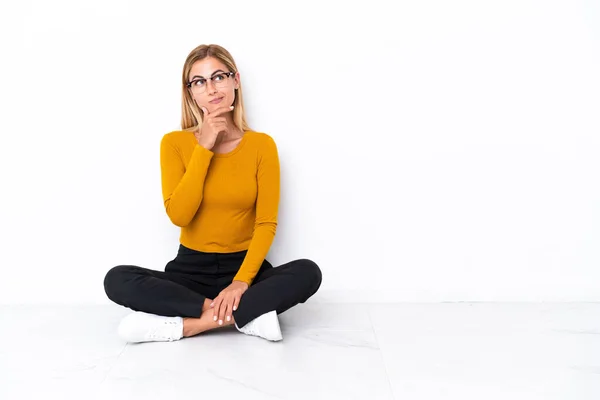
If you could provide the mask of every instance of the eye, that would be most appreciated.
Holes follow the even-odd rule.
[[[205,84],[206,80],[204,79],[196,79],[191,82],[193,86],[201,86]]]
[[[214,81],[218,82],[223,80],[225,79],[225,75],[223,74],[218,74],[212,77],[213,81]]]

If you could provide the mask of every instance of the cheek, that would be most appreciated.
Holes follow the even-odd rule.
[[[228,96],[228,102],[229,104],[227,105],[233,105],[234,103],[235,98],[235,94],[233,93]]]
[[[205,106],[203,107],[207,107],[212,106],[212,105],[208,103],[208,99],[204,97],[201,96],[193,97],[196,104],[200,107]]]
[[[228,91],[226,92],[222,92],[223,95],[225,95],[224,103],[223,101],[220,105],[221,106],[228,106],[233,105],[235,97],[236,96],[232,93]]]
[[[233,104],[235,99],[236,99],[236,91],[233,89],[232,88],[230,95],[229,93],[229,98],[231,102],[231,104]]]

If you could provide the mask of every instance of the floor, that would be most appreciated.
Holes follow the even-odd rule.
[[[600,303],[517,304],[511,303],[373,304],[306,304],[299,305],[280,316],[284,340],[274,343],[241,334],[231,327],[172,343],[125,344],[115,333],[118,320],[131,311],[119,306],[0,306],[0,400],[45,399],[171,399],[192,397],[200,399],[409,399],[512,400],[559,399],[580,400],[600,398]]]

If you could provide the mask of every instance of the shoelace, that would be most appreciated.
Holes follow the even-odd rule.
[[[163,321],[162,325],[154,329],[148,336],[153,339],[160,338],[165,338],[171,340],[173,339],[173,336],[172,331],[174,327],[172,326],[177,324],[177,322],[175,321]],[[169,332],[167,333],[163,332],[166,328]]]

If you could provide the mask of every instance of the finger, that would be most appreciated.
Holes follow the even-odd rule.
[[[234,299],[233,308],[232,306],[232,311],[236,311],[238,307],[240,301],[240,297],[235,296],[237,297]]]
[[[238,296],[235,296],[231,305],[231,308],[228,309],[226,313],[226,320],[229,322],[231,319],[233,311],[237,309],[237,305],[239,301],[239,300]]]
[[[220,308],[218,315],[218,324],[221,325],[225,319],[225,311],[228,306],[229,300],[230,299],[224,299],[224,300]]]
[[[222,301],[222,297],[217,297],[215,300],[215,304],[213,310],[213,320],[216,322],[219,314]]]
[[[227,311],[227,310],[231,308],[233,299],[229,296],[224,299],[219,314],[219,318],[220,324],[224,322],[226,320],[225,318]]]
[[[225,321],[229,322],[231,319],[232,308],[233,302],[236,299],[232,299],[230,303],[228,303],[226,308],[225,311]]]
[[[215,122],[221,123],[225,122],[226,123],[227,121],[225,117],[211,117],[210,121],[212,122],[210,123],[217,123]]]
[[[225,122],[215,122],[217,123],[211,122],[210,125],[211,127],[216,128],[225,128],[227,127],[227,123]]]
[[[216,309],[214,308],[212,309],[213,315],[213,321],[216,321],[217,319]]]
[[[231,107],[221,107],[214,110],[209,114],[212,117],[214,117],[230,111],[233,110],[234,106],[229,106]]]
[[[222,124],[218,124],[220,125],[212,126],[213,130],[213,132],[218,133],[216,134],[223,132],[227,132],[228,130],[228,129],[227,125]]]
[[[213,315],[213,321],[217,319],[215,318],[216,314],[216,307],[218,299],[218,298],[219,297],[215,298],[211,306],[212,311]]]

